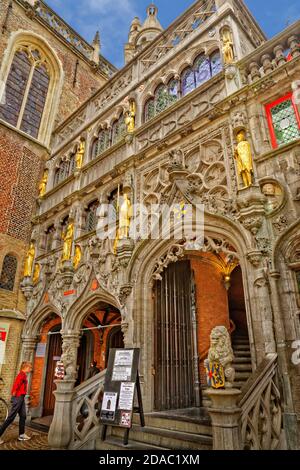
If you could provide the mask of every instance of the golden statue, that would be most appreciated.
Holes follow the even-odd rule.
[[[43,176],[41,181],[39,185],[39,197],[43,197],[45,195],[46,191],[47,184],[48,180],[48,169],[44,170]]]
[[[81,247],[78,245],[76,245],[75,248],[75,253],[73,259],[73,266],[76,271],[81,261],[82,255]]]
[[[32,273],[34,260],[35,256],[35,248],[33,243],[31,243],[28,251],[26,256],[24,268],[24,277],[31,277]]]
[[[238,171],[243,180],[244,186],[248,187],[252,185],[253,169],[253,164],[250,144],[246,138],[245,132],[246,131],[242,130],[237,133],[236,137],[238,144],[234,152],[234,156],[237,161]]]
[[[81,169],[83,165],[83,161],[85,152],[85,141],[83,140],[82,139],[78,145],[77,151],[75,156],[76,164],[76,168],[77,170]]]
[[[126,192],[123,195],[123,200],[119,213],[119,240],[125,239],[129,237],[130,220],[132,217],[132,209],[130,201]]]
[[[128,111],[126,111],[125,116],[125,123],[127,127],[127,132],[129,133],[133,133],[135,129],[135,125],[136,107],[135,103],[133,100],[130,102],[130,106]]]
[[[74,225],[73,223],[69,223],[66,230],[62,235],[62,240],[64,241],[63,248],[62,257],[62,261],[69,261],[71,258],[72,251],[72,247],[74,232]]]
[[[33,284],[36,285],[38,283],[40,275],[40,266],[39,264],[35,264],[33,274]]]
[[[231,64],[234,62],[234,58],[233,43],[231,38],[231,34],[229,30],[225,30],[223,33],[222,42],[223,40],[223,45],[222,50],[225,64]]]

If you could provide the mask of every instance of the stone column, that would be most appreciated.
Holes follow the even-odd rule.
[[[269,271],[270,297],[273,313],[278,359],[279,370],[282,377],[284,400],[285,404],[283,417],[288,449],[293,450],[299,449],[297,433],[297,416],[294,410],[293,400],[293,396],[290,379],[290,368],[289,368],[287,347],[281,307],[278,288],[278,281],[280,278],[279,272],[275,271]]]
[[[22,339],[22,362],[27,361],[32,363],[32,365],[34,364],[35,352],[38,340],[38,336],[23,336]],[[30,395],[32,379],[32,373],[31,373],[27,375],[28,379],[28,385],[27,394],[25,400],[28,417],[30,420]]]
[[[211,404],[208,410],[212,422],[213,440],[213,450],[242,450],[241,425],[241,408],[239,408],[238,404],[241,393],[241,391],[233,388],[221,389],[216,390],[211,388],[204,391],[203,394],[211,400]]]
[[[63,343],[62,348],[63,352],[62,357],[62,362],[64,363],[65,375],[64,380],[59,380],[55,381],[57,388],[54,393],[55,397],[55,405],[53,421],[52,421],[48,436],[48,441],[51,448],[56,449],[67,449],[71,441],[73,433],[72,408],[74,393],[74,387],[77,375],[77,353],[80,342],[80,332],[76,331],[68,331],[62,333]]]

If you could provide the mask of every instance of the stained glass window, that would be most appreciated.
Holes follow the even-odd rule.
[[[179,84],[178,80],[173,79],[169,82],[168,86],[169,102],[170,105],[177,101],[179,93]]]
[[[109,129],[102,129],[99,134],[98,138],[94,141],[93,149],[92,153],[94,159],[95,158],[109,148],[110,144],[110,134]]]
[[[145,122],[149,121],[151,119],[155,116],[155,103],[153,97],[146,102],[144,114],[144,118]]]
[[[75,154],[74,154],[72,155],[71,156],[69,162],[69,175],[70,175],[74,172],[76,163],[75,158]]]
[[[210,58],[211,66],[211,71],[213,77],[215,75],[222,71],[222,64],[221,57],[219,51],[216,51],[218,52],[213,53]]]
[[[195,76],[194,71],[190,68],[189,68],[185,70],[182,75],[182,95],[184,96],[186,95],[195,89],[196,86],[195,81]]]
[[[292,94],[290,94],[266,106],[266,110],[272,143],[272,147],[276,148],[281,145],[286,144],[295,140],[300,139],[300,119],[298,111],[293,101]]]
[[[169,100],[168,89],[165,85],[161,85],[156,89],[155,96],[155,113],[158,114],[163,111],[167,108],[169,104]]]
[[[97,219],[97,210],[99,205],[98,201],[94,201],[88,206],[86,218],[86,231],[89,232],[93,231],[96,229]]]
[[[112,127],[112,145],[113,145],[121,141],[125,134],[126,128],[125,124],[124,117],[122,114],[119,119],[116,121],[114,123]]]
[[[50,82],[50,76],[47,67],[47,61],[45,57],[42,57],[40,52],[30,46],[23,46],[20,50],[15,53],[6,82],[4,96],[6,97],[0,106],[0,118],[25,132],[35,138],[38,138],[39,130],[46,101]]]
[[[196,87],[197,87],[211,78],[211,74],[210,59],[204,56],[200,56],[196,61],[194,65],[195,77]]]
[[[14,287],[17,268],[17,260],[15,256],[11,255],[6,255],[3,261],[2,270],[0,280],[0,288],[5,290],[12,291],[13,291]]]

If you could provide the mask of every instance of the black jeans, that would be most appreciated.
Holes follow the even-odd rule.
[[[12,406],[7,418],[0,428],[0,438],[4,432],[9,425],[13,422],[17,415],[18,413],[20,418],[19,421],[19,435],[20,435],[24,434],[25,430],[26,415],[25,396],[23,395],[24,396],[16,397],[12,397]]]

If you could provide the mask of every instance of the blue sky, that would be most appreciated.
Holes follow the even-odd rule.
[[[120,68],[123,64],[123,46],[127,41],[129,27],[134,16],[139,16],[142,21],[146,18],[146,8],[152,0],[45,0],[49,5],[86,39],[91,42],[95,34],[96,30],[100,30],[102,46],[102,54],[115,65]],[[246,4],[269,38],[282,30],[289,24],[300,18],[300,0],[295,0],[246,0]],[[155,3],[159,9],[159,19],[163,27],[167,27],[171,22],[193,3],[193,0],[156,0]]]

